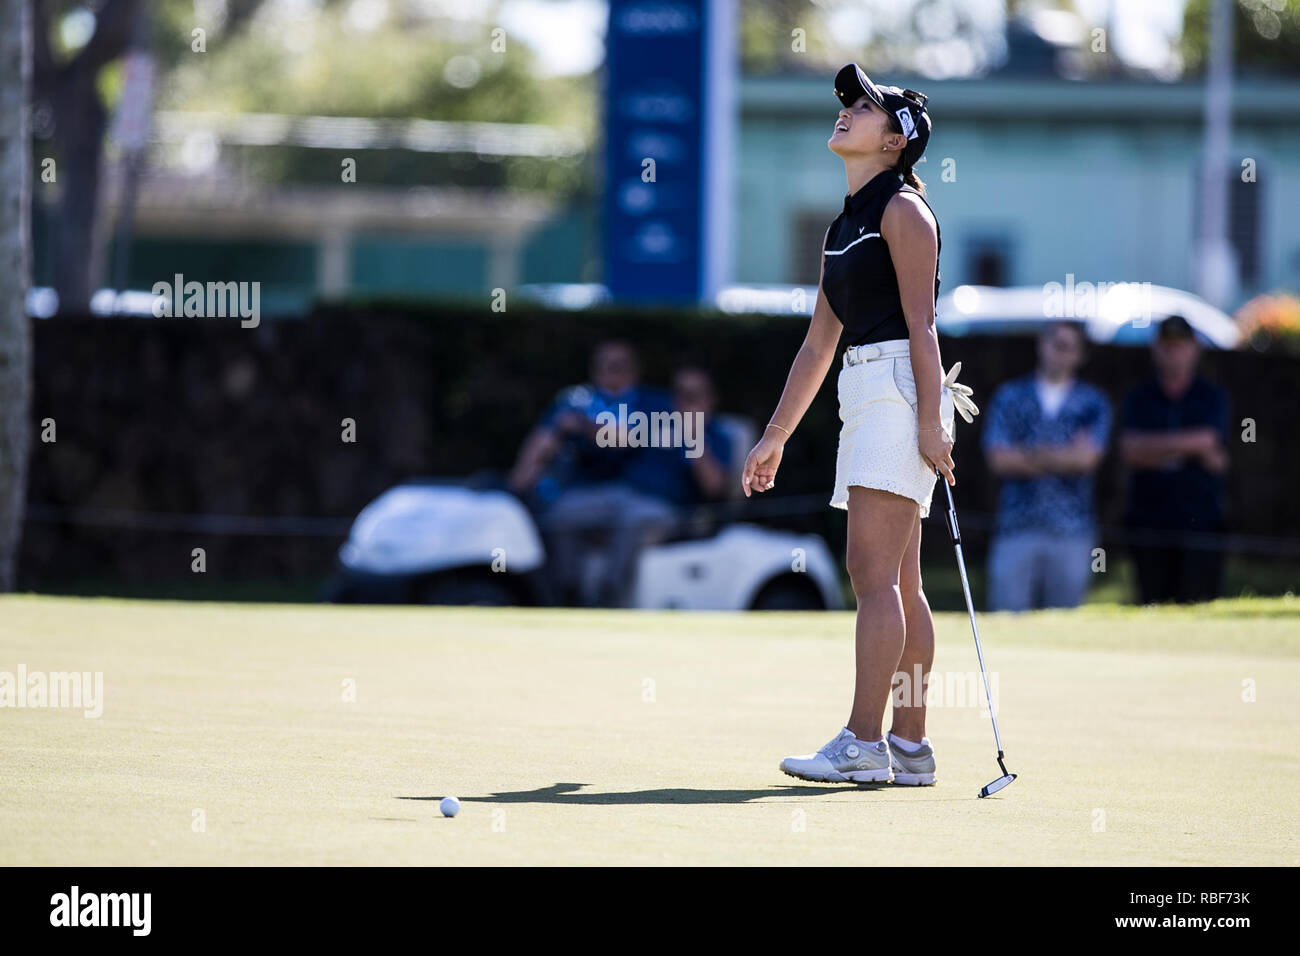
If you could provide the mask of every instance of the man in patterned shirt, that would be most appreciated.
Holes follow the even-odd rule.
[[[1075,378],[1084,358],[1085,336],[1081,324],[1059,321],[1045,327],[1038,338],[1038,366],[1033,374],[1004,383],[993,396],[982,441],[991,472],[1002,480],[989,562],[989,609],[1018,611],[1046,607],[1076,607],[1087,591],[1096,532],[1092,479],[1105,452],[1112,416],[1109,402],[1099,389]]]

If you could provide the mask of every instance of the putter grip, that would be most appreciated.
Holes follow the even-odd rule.
[[[955,545],[960,545],[960,532],[951,491],[945,481],[944,483],[948,504],[945,514],[945,522],[951,542]]]
[[[955,545],[960,545],[960,533],[955,510],[955,505],[950,487],[936,466],[935,473],[944,488],[947,500],[947,508],[945,514],[945,522],[951,542]]]

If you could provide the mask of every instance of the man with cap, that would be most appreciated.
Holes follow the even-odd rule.
[[[1141,604],[1172,602],[1187,603],[1214,599],[1220,592],[1223,557],[1212,535],[1224,530],[1224,474],[1228,465],[1229,408],[1226,392],[1197,374],[1200,346],[1190,325],[1182,316],[1172,315],[1160,323],[1152,348],[1155,376],[1130,390],[1124,402],[1119,449],[1130,474],[1124,522],[1129,532]]]

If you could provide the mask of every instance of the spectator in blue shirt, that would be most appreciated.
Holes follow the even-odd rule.
[[[629,592],[635,559],[644,544],[672,530],[677,514],[669,502],[625,482],[625,471],[641,449],[631,446],[621,428],[613,434],[601,422],[605,412],[624,422],[637,413],[670,412],[672,402],[667,392],[639,384],[639,361],[630,343],[608,340],[593,351],[590,382],[563,390],[554,400],[524,444],[508,482],[514,492],[530,498],[541,513],[538,521],[548,545],[548,573],[562,601],[584,605],[619,606]],[[588,574],[589,567],[598,569],[600,574]],[[599,540],[598,551],[592,548],[594,538]],[[596,564],[588,559],[599,554]]]
[[[640,437],[654,443],[630,446],[621,471],[614,480],[565,491],[547,516],[557,560],[564,563],[580,550],[575,540],[596,529],[604,533],[603,572],[592,588],[579,579],[579,599],[582,604],[613,607],[630,605],[635,591],[637,566],[642,549],[670,537],[681,525],[685,512],[703,500],[722,497],[728,485],[727,470],[732,455],[723,430],[712,420],[713,392],[709,376],[697,369],[683,369],[675,378],[671,405],[645,409],[652,424]]]
[[[1130,474],[1124,521],[1131,535],[1140,604],[1206,601],[1219,596],[1223,556],[1212,536],[1224,530],[1224,474],[1228,465],[1227,451],[1229,410],[1226,392],[1197,375],[1200,347],[1189,324],[1180,316],[1170,316],[1161,323],[1152,348],[1156,376],[1130,390],[1125,399],[1120,449]]]
[[[617,413],[621,404],[629,410],[654,410],[670,408],[670,399],[666,391],[639,384],[639,362],[632,345],[618,339],[600,343],[591,355],[590,382],[566,388],[557,395],[525,441],[508,479],[511,490],[523,497],[530,497],[541,510],[550,506],[565,490],[619,479],[633,451],[621,444],[602,444],[596,440],[600,429],[597,416],[606,411]]]
[[[991,472],[1002,480],[988,565],[990,609],[1018,611],[1048,607],[1076,607],[1086,594],[1097,533],[1093,497],[1094,476],[1104,454],[1111,423],[1111,406],[1101,390],[1075,378],[1085,356],[1086,339],[1081,324],[1059,321],[1043,328],[1038,341],[1038,364],[1035,373],[1003,384],[993,395],[982,441]]]
[[[660,498],[679,508],[690,508],[703,502],[725,498],[728,489],[733,450],[730,437],[714,417],[716,395],[712,380],[707,372],[697,367],[687,366],[678,369],[674,377],[672,392],[673,411],[680,413],[682,423],[690,422],[689,428],[695,447],[675,446],[638,448],[623,470],[623,480],[634,489]]]

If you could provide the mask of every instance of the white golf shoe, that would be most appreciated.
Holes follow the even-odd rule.
[[[923,738],[918,749],[910,752],[896,745],[893,739],[888,740],[894,774],[893,783],[906,786],[927,786],[934,785],[936,781],[936,763],[934,753],[928,738]]]
[[[869,742],[858,739],[847,728],[843,728],[833,739],[813,754],[785,757],[779,768],[788,775],[806,780],[820,782],[889,782],[892,777],[890,749],[884,740]]]

